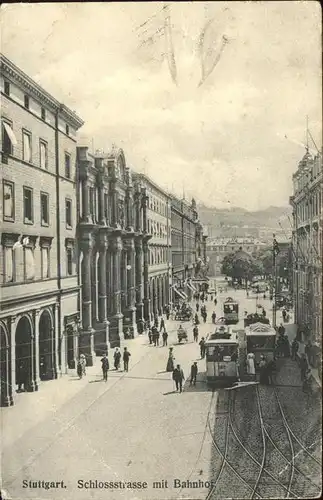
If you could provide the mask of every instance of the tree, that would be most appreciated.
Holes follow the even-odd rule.
[[[261,264],[258,262],[250,255],[245,252],[240,248],[236,253],[232,253],[227,255],[223,260],[221,269],[222,273],[234,279],[238,280],[241,285],[242,281],[246,281],[252,279],[252,277],[260,273],[261,271]]]

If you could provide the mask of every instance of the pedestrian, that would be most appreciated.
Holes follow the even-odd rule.
[[[24,361],[20,360],[17,365],[17,377],[16,382],[18,386],[17,392],[25,392],[26,390],[27,378],[26,365]]]
[[[285,308],[283,308],[282,313],[283,321],[286,322],[286,317],[287,313]]]
[[[197,362],[194,362],[191,367],[191,371],[190,386],[193,384],[194,386],[196,385],[196,381],[198,370]]]
[[[214,310],[211,317],[212,319],[212,323],[215,324],[216,318],[216,314]]]
[[[310,394],[312,393],[312,373],[310,368],[307,368],[304,375],[302,387],[303,392]]]
[[[281,323],[278,329],[279,336],[280,335],[284,335],[285,333],[285,328],[282,323]]]
[[[299,344],[296,337],[295,337],[293,341],[291,346],[291,350],[292,354],[291,359],[296,361],[297,354],[299,349]]]
[[[86,359],[84,354],[81,354],[80,357],[80,361],[79,359],[81,370],[81,379],[84,376],[86,376]]]
[[[262,316],[265,317],[266,317],[266,312],[264,308],[262,308]]]
[[[114,364],[115,370],[119,370],[121,358],[121,353],[118,348],[116,348],[114,354]]]
[[[108,358],[106,354],[105,353],[103,357],[101,360],[102,370],[103,376],[103,380],[107,382],[108,377],[109,363]]]
[[[174,361],[175,363],[175,358],[173,353],[173,349],[171,346],[169,349],[169,353],[167,362],[166,371],[169,372],[173,372],[175,366]]]
[[[207,317],[207,313],[206,310],[203,314],[203,319],[204,323],[206,323]]]
[[[255,369],[255,357],[254,353],[248,353],[247,358],[247,374],[253,379],[255,379],[256,372]]]
[[[199,325],[200,323],[199,318],[197,313],[196,312],[194,319],[194,323],[195,325]]]
[[[130,357],[131,355],[129,351],[128,352],[127,347],[124,348],[123,359],[124,367],[124,371],[128,372],[129,362]]]
[[[304,381],[306,374],[307,371],[309,367],[308,364],[305,353],[302,353],[301,355],[300,362],[301,378],[302,382]]]
[[[273,373],[276,369],[275,361],[272,359],[268,361],[267,366],[267,370],[268,382],[272,385],[274,385]]]
[[[199,304],[197,301],[196,306],[196,312],[200,311],[199,310]]]
[[[205,340],[203,336],[200,342],[199,341],[200,351],[201,358],[202,360],[205,356],[205,351],[206,349],[205,344]]]
[[[210,300],[213,301],[213,294],[210,295]]]
[[[166,319],[169,320],[170,314],[170,306],[167,304],[165,307],[165,309]]]
[[[267,363],[264,355],[261,355],[260,360],[259,366],[260,372],[260,384],[268,385],[269,383],[268,372],[267,367]]]
[[[282,338],[282,344],[283,354],[286,358],[290,357],[290,348],[289,341],[287,335],[283,335]]]
[[[180,390],[180,393],[182,393],[183,388],[182,390],[183,381],[185,380],[184,373],[179,364],[178,364],[174,370],[173,373],[173,379],[175,382],[176,387],[176,391]]]
[[[162,316],[160,324],[160,333],[162,330],[166,331],[166,328],[164,319]]]
[[[162,335],[163,341],[163,346],[167,346],[167,344],[168,334],[166,330],[165,329]]]
[[[214,305],[217,306],[217,300],[215,297],[214,301]]]
[[[157,340],[158,330],[156,326],[154,325],[152,328],[152,339],[155,347],[156,345],[157,347]]]
[[[153,340],[152,331],[150,327],[148,333],[149,344],[152,344]]]
[[[156,346],[160,346],[159,345],[160,334],[157,329],[156,336]]]
[[[198,342],[198,338],[199,334],[198,326],[196,324],[193,329],[193,338],[194,342]]]
[[[82,366],[80,358],[77,362],[77,374],[80,380],[81,378],[82,380]]]
[[[156,313],[154,320],[154,325],[158,330],[159,322],[158,317]]]

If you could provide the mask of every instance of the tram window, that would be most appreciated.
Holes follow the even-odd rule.
[[[238,308],[238,305],[236,304],[232,305],[234,304],[226,304],[228,305],[224,305],[224,312],[227,313],[237,312]]]
[[[262,336],[256,337],[258,336],[252,336],[254,337],[249,337],[247,340],[247,348],[249,352],[253,349],[263,348],[266,349],[273,349],[275,345],[275,337],[273,336]]]
[[[224,358],[231,358],[231,361],[236,361],[238,357],[238,350],[236,345],[220,345],[218,346],[212,346],[208,347],[207,354],[207,360],[209,361],[220,362],[224,360]]]

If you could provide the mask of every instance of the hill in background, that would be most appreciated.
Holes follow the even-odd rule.
[[[209,238],[214,237],[251,237],[258,238],[264,241],[271,241],[273,233],[280,239],[287,240],[291,237],[292,211],[291,207],[279,207],[271,206],[263,210],[255,211],[249,211],[243,208],[235,207],[228,209],[218,209],[214,207],[208,207],[199,203],[198,208],[199,217],[202,224],[207,226]]]

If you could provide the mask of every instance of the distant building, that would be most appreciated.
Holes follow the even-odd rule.
[[[307,151],[298,166],[297,170],[293,175],[293,194],[290,198],[290,203],[293,208],[293,289],[296,321],[304,339],[316,342],[321,346],[322,326],[322,208],[322,190],[323,186],[322,167],[322,157],[320,153],[314,157]]]
[[[74,350],[73,333],[78,331],[80,321],[78,300],[79,290],[76,257],[76,135],[83,122],[75,113],[59,102],[5,57],[1,55],[1,153],[2,181],[0,214],[1,220],[1,245],[0,260],[1,278],[0,327],[1,349],[1,406],[12,406],[17,388],[22,381],[26,391],[37,391],[40,381],[57,378],[57,374],[66,370],[70,353]]]
[[[207,254],[210,260],[210,275],[215,275],[221,273],[221,267],[223,260],[225,256],[231,253],[235,253],[241,248],[245,253],[251,254],[260,250],[267,247],[269,245],[258,239],[252,238],[208,238],[206,246],[206,250]]]

